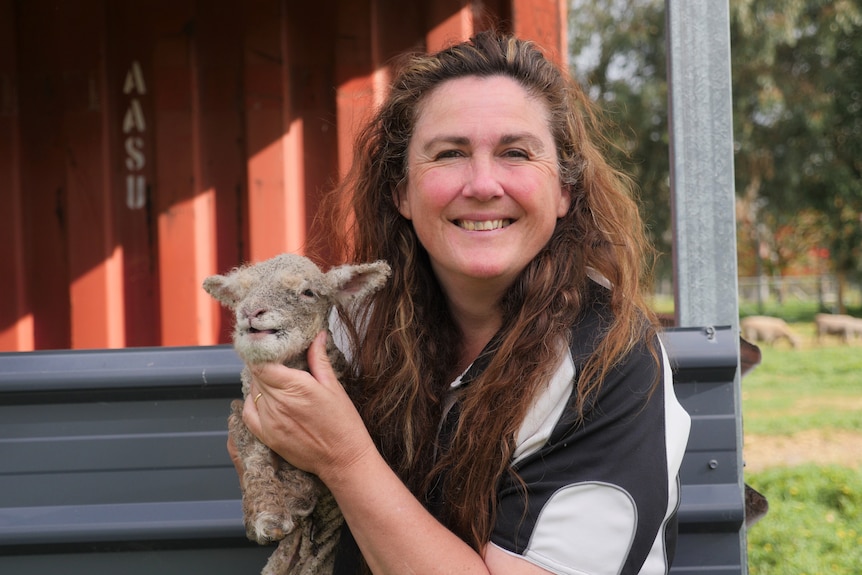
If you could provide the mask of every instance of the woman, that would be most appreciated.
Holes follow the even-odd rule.
[[[666,573],[672,556],[678,496],[677,476],[690,423],[673,394],[668,364],[640,291],[648,244],[625,178],[609,166],[593,139],[596,119],[584,94],[530,43],[490,32],[436,54],[413,56],[397,74],[386,102],[359,137],[355,165],[336,193],[350,198],[354,224],[349,242],[354,261],[387,260],[394,270],[387,287],[355,310],[344,310],[339,324],[354,336],[346,349],[356,372],[349,397],[328,367],[320,337],[309,351],[310,374],[273,365],[255,369],[254,394],[262,394],[259,402],[246,402],[244,419],[255,434],[290,462],[319,476],[333,493],[347,520],[335,572],[356,573],[363,560],[373,573],[450,573],[539,574]]]

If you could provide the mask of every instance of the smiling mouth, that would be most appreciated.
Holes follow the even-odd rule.
[[[461,228],[468,231],[490,231],[504,228],[510,225],[513,220],[509,219],[499,219],[495,220],[478,221],[466,220],[455,220],[454,223]]]

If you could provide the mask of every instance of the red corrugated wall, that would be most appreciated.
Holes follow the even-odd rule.
[[[430,0],[319,0],[315,3],[284,0],[79,0],[75,2],[0,0],[0,339],[0,351],[166,345],[204,345],[228,341],[228,318],[200,287],[205,276],[285,251],[302,252],[320,195],[350,165],[353,131],[384,93],[388,60],[406,49],[434,49],[493,24],[538,41],[558,60],[565,59],[565,0]]]

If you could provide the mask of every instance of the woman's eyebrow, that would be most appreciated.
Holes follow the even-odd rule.
[[[542,151],[545,147],[541,139],[529,132],[520,132],[522,133],[505,134],[501,137],[500,142],[501,144],[506,145],[517,143],[525,143],[537,151]]]
[[[422,149],[427,151],[435,146],[442,144],[447,145],[451,145],[464,146],[468,145],[470,141],[469,138],[462,136],[445,136],[436,136],[425,142]]]
[[[508,145],[516,143],[524,143],[541,152],[545,147],[541,139],[529,132],[518,132],[520,133],[505,134],[500,137],[499,145]],[[444,135],[442,136],[436,136],[425,142],[422,149],[427,150],[437,145],[444,144],[462,146],[466,146],[470,144],[470,140],[468,137],[451,135]]]

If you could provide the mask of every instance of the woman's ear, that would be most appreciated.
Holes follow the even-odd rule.
[[[405,181],[401,181],[395,188],[393,192],[393,201],[400,214],[406,219],[411,220],[412,218],[412,213],[410,209],[410,204],[406,188],[407,185]]]
[[[558,204],[557,214],[558,218],[563,218],[568,212],[571,206],[573,197],[572,186],[561,184],[561,193],[560,200]]]

